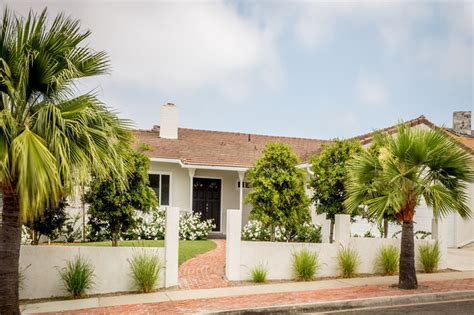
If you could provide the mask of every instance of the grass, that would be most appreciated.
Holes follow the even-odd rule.
[[[266,266],[262,264],[260,264],[256,266],[251,270],[251,277],[253,282],[256,283],[265,283],[267,278],[268,270]]]
[[[147,253],[142,250],[138,252],[135,252],[131,259],[128,260],[130,267],[131,275],[135,288],[142,292],[147,293],[152,292],[155,288],[159,278],[159,273],[162,266],[157,253],[153,254],[151,253]]]
[[[357,272],[358,267],[360,264],[360,258],[356,250],[349,248],[340,248],[337,255],[338,266],[341,272],[343,278],[350,278],[355,276]]]
[[[208,240],[196,240],[192,241],[184,240],[179,242],[179,265],[192,258],[196,256],[204,253],[211,250],[215,249],[217,245],[213,242]],[[119,247],[164,247],[164,240],[128,240],[124,241],[119,241]],[[96,246],[111,247],[111,241],[104,241],[102,242],[71,243],[65,243],[64,246]]]
[[[319,258],[317,252],[312,252],[305,248],[299,251],[293,253],[293,259],[292,264],[294,276],[296,280],[304,281],[308,281],[313,280],[319,267]]]
[[[381,247],[377,254],[376,258],[375,263],[376,268],[381,272],[386,275],[391,275],[395,274],[398,270],[399,266],[399,257],[400,253],[397,247],[393,245],[389,245]]]
[[[418,250],[418,259],[419,263],[423,268],[426,273],[432,273],[437,271],[441,258],[441,254],[438,242],[432,244],[427,244],[419,245]]]
[[[74,298],[82,298],[86,296],[87,291],[93,287],[94,283],[93,279],[94,277],[94,269],[90,262],[78,255],[73,259],[67,262],[65,267],[58,269],[59,274],[65,288],[71,295]]]

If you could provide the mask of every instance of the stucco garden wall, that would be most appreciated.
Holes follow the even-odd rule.
[[[25,278],[23,287],[20,291],[20,299],[32,299],[56,297],[68,295],[63,286],[57,269],[65,266],[67,261],[73,259],[78,255],[88,260],[93,266],[96,277],[94,279],[95,284],[93,289],[88,294],[106,293],[128,291],[133,291],[131,280],[129,264],[127,260],[131,258],[135,252],[143,251],[157,254],[163,266],[165,262],[165,252],[164,248],[100,247],[60,246],[22,246],[20,253],[20,270],[24,270],[23,273]],[[159,287],[164,287],[164,269],[161,269]]]
[[[382,246],[393,245],[400,248],[401,239],[365,238],[350,238],[350,232],[351,224],[349,215],[337,215],[334,232],[335,243],[295,243],[248,241],[241,241],[240,210],[228,210],[228,215],[231,219],[227,224],[228,228],[227,239],[227,252],[233,254],[227,256],[226,267],[226,274],[229,280],[251,280],[251,270],[255,267],[261,265],[265,266],[268,272],[267,279],[272,280],[287,280],[295,278],[292,272],[292,258],[294,253],[304,248],[314,252],[318,253],[319,265],[317,277],[328,277],[340,275],[337,262],[337,252],[342,247],[355,249],[360,258],[358,273],[367,274],[372,274],[377,272],[374,265],[378,252]],[[442,257],[439,268],[442,269],[446,268],[446,246],[441,237],[443,230],[441,225],[435,223],[439,233],[435,233],[434,237],[440,241]],[[422,244],[433,243],[436,240],[415,240],[415,259],[417,259],[417,247]]]

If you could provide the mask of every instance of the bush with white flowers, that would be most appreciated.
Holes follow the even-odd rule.
[[[242,234],[242,239],[245,240],[253,240],[266,241],[270,239],[270,234],[268,230],[269,229],[264,229],[261,221],[255,220],[251,220],[243,227]]]
[[[186,212],[180,215],[179,226],[179,236],[181,240],[201,240],[206,239],[208,235],[212,230],[215,226],[212,219],[206,220],[201,220],[201,214],[193,212]]]
[[[165,238],[166,215],[165,209],[157,209],[147,213],[137,211],[135,227],[123,236],[126,239],[154,240],[161,240]],[[181,240],[201,240],[205,239],[215,226],[212,220],[201,220],[201,213],[194,213],[186,212],[179,215],[179,236]]]
[[[316,243],[321,242],[321,228],[316,225],[308,223],[304,223],[299,229],[297,234],[291,238],[284,227],[275,226],[275,241],[280,242],[286,242],[290,241],[301,242],[309,242]],[[271,234],[269,228],[264,228],[262,222],[257,220],[251,220],[243,227],[241,236],[243,240],[250,241],[266,241],[270,240],[270,236]]]

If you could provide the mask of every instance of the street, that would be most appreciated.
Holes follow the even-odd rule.
[[[443,314],[470,315],[474,314],[474,300],[457,300],[457,301],[425,303],[386,307],[375,307],[345,310],[314,313],[306,313],[309,314],[326,314],[349,315],[370,315],[374,314],[395,315],[401,314],[406,315],[428,315]]]

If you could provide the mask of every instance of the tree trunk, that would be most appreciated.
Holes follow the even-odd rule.
[[[330,230],[329,243],[333,243],[334,228],[335,222],[334,224],[334,220],[330,220]]]
[[[112,243],[112,247],[116,247],[118,246],[118,242],[117,233],[113,232],[111,234]]]
[[[383,221],[383,230],[384,238],[387,238],[388,236],[388,223],[389,225],[388,219],[385,218]]]
[[[14,188],[7,188],[3,187],[3,210],[1,211],[0,230],[0,314],[20,314],[19,307],[19,262],[21,238],[20,210],[17,196]]]
[[[417,289],[417,281],[415,265],[415,254],[414,241],[413,224],[413,220],[410,221],[404,221],[402,227],[401,249],[400,252],[399,279],[399,283],[398,287],[401,289]]]

